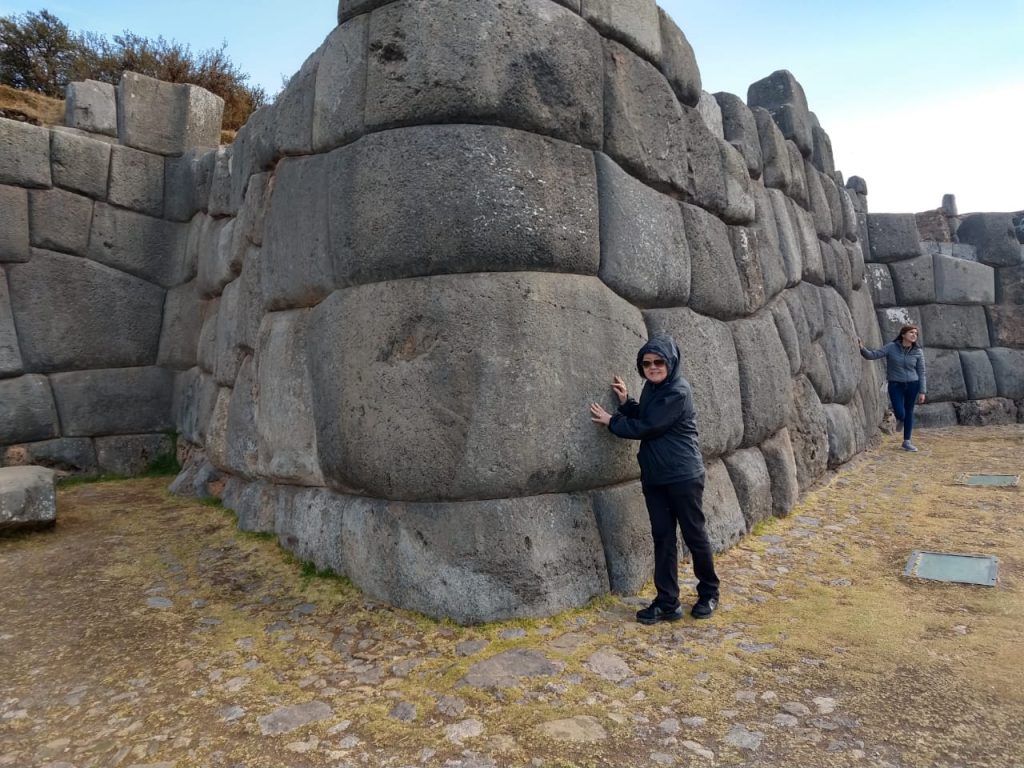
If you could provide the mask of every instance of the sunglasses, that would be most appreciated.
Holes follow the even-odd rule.
[[[643,360],[641,363],[642,367],[645,369],[653,367],[665,367],[667,363],[663,360]]]

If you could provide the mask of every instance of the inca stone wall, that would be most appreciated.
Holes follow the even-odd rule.
[[[173,259],[112,215],[155,217],[154,166],[114,199],[96,200],[87,243],[97,236],[114,276],[144,277],[159,293],[131,318],[117,319],[149,294],[109,281],[92,348],[56,332],[33,353],[59,366],[128,345],[140,362],[79,366],[98,369],[130,366],[132,389],[177,430],[185,468],[172,487],[176,492],[220,495],[248,530],[273,531],[295,555],[347,576],[373,598],[464,622],[549,614],[610,591],[636,591],[651,575],[649,531],[632,445],[592,425],[587,406],[595,398],[612,405],[609,381],[618,372],[639,392],[634,353],[651,332],[673,333],[694,389],[707,472],[706,507],[714,546],[724,550],[768,515],[785,515],[804,491],[875,438],[885,409],[883,370],[857,355],[856,337],[875,347],[883,341],[864,263],[870,225],[863,182],[836,173],[829,142],[792,75],[780,71],[750,87],[746,102],[730,94],[706,94],[686,36],[652,1],[526,0],[513,4],[472,0],[358,0],[340,3],[338,25],[273,104],[255,113],[231,146],[200,152],[195,140],[162,158],[162,224],[177,232]],[[6,336],[16,342],[18,397],[59,435],[18,433],[26,451],[66,432],[65,415],[98,444],[100,422],[123,406],[122,390],[107,391],[77,371],[51,374],[28,367],[21,308]],[[31,280],[44,285],[55,258],[30,249]],[[168,152],[158,131],[149,130],[141,155]],[[174,137],[189,136],[195,121],[176,119]],[[152,115],[141,90],[131,115]],[[55,221],[68,207],[53,206],[45,221]],[[0,435],[15,421],[0,413]],[[60,419],[44,410],[56,401]]]
[[[869,214],[867,220],[870,249],[867,255],[868,278],[883,337],[894,338],[903,323],[920,324],[928,372],[928,402],[916,410],[921,426],[980,425],[1024,421],[1024,263],[1021,256],[1024,233],[1015,228],[1022,215],[1007,213],[979,213],[958,217],[954,199],[948,196],[943,208],[917,215]]]
[[[218,145],[223,102],[202,89],[127,74],[118,87],[93,81],[72,84],[67,93],[67,126],[51,129],[0,119],[0,465],[34,464],[85,474],[137,474],[162,455],[174,452],[172,406],[176,368],[195,364],[180,354],[183,332],[175,316],[177,296],[189,294],[195,273],[195,257],[187,252],[188,217],[181,217],[173,175],[185,151]]]

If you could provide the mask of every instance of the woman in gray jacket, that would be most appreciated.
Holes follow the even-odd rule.
[[[887,369],[888,391],[894,414],[903,424],[904,438],[902,448],[907,451],[918,451],[911,441],[915,403],[924,403],[926,398],[926,373],[924,353],[917,343],[919,331],[915,325],[904,325],[895,339],[879,349],[869,349],[858,339],[861,357],[872,360],[885,357]]]

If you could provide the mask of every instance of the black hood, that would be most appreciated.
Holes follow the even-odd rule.
[[[678,348],[672,337],[668,335],[660,334],[652,337],[637,353],[637,369],[642,379],[649,384],[643,372],[642,360],[644,354],[651,353],[656,354],[668,363],[668,374],[664,383],[672,382],[681,376],[681,356]]]

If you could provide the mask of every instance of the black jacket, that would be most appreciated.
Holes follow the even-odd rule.
[[[643,378],[642,358],[645,353],[655,353],[669,364],[666,379],[660,384],[645,383],[638,402],[631,398],[621,405],[609,424],[610,431],[618,437],[641,440],[638,456],[642,482],[648,485],[661,485],[694,479],[703,475],[705,471],[699,447],[691,385],[682,375],[680,353],[673,339],[665,335],[659,335],[650,339],[637,353],[637,368]]]

